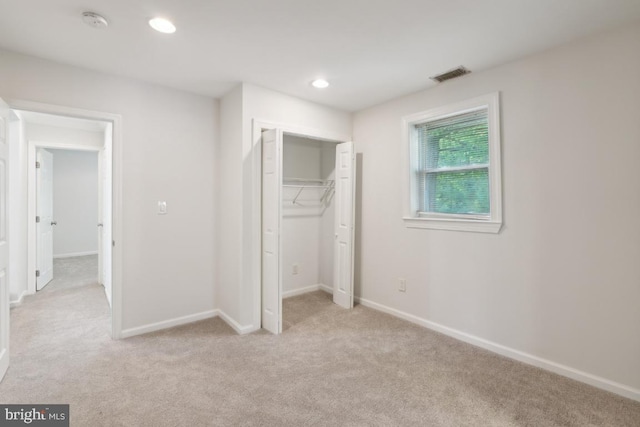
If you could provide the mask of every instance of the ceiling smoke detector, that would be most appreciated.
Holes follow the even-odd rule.
[[[429,78],[439,83],[448,80],[459,77],[463,75],[471,73],[472,72],[463,66],[459,66],[459,67],[431,77]]]
[[[84,12],[82,15],[82,19],[84,23],[94,28],[99,29],[104,29],[108,27],[108,21],[102,16],[98,14],[91,12]]]

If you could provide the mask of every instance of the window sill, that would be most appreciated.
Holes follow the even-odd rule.
[[[469,232],[492,233],[498,234],[502,226],[502,221],[480,220],[472,220],[444,218],[426,218],[404,217],[405,226],[411,228],[433,229],[438,230],[462,231]]]

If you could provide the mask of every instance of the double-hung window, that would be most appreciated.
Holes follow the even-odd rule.
[[[498,232],[502,223],[501,203],[500,150],[498,93],[431,110],[404,118],[407,163],[408,192],[405,202],[405,224],[410,227],[489,232]]]

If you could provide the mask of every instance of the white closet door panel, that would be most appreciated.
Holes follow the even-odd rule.
[[[10,318],[10,305],[8,275],[8,257],[9,255],[7,233],[8,229],[7,218],[7,195],[8,189],[7,184],[8,162],[8,133],[10,109],[4,101],[0,98],[0,381],[2,380],[9,366],[9,352],[10,330],[9,324]]]
[[[354,147],[352,141],[336,145],[335,189],[336,187],[335,200],[336,212],[335,221],[334,270],[334,286],[333,299],[335,303],[345,308],[353,308],[354,251],[355,209],[355,162]]]
[[[262,136],[262,327],[276,335],[282,332],[281,268],[280,248],[281,208],[282,164],[282,131],[275,129],[264,132]]]

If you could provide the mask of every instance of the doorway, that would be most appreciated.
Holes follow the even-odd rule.
[[[97,157],[97,173],[98,211],[92,218],[91,233],[94,240],[97,234],[98,245],[91,250],[66,251],[63,255],[81,255],[87,252],[93,252],[92,266],[96,263],[95,256],[97,251],[97,280],[104,288],[103,292],[109,304],[111,338],[118,339],[122,336],[121,302],[122,250],[116,243],[121,241],[122,231],[121,220],[122,175],[121,162],[121,116],[114,114],[15,100],[10,103],[12,117],[9,136],[11,158],[9,199],[12,222],[9,239],[11,244],[10,299],[12,306],[20,304],[25,296],[36,293],[37,283],[37,228],[35,220],[37,215],[36,196],[36,163],[37,149],[74,151]]]
[[[94,149],[80,150],[44,148],[36,147],[36,291],[66,289],[100,283],[105,287],[105,296],[109,297],[110,290],[99,275],[99,255],[105,250],[100,250],[100,239],[102,231],[100,204],[99,152]],[[101,131],[94,135],[100,139],[105,139]],[[106,210],[110,210],[111,206],[105,206]]]
[[[10,317],[10,307],[21,304],[24,296],[36,292],[36,236],[35,179],[36,141],[43,140],[32,133],[28,135],[23,114],[39,115],[44,120],[55,120],[58,125],[62,122],[90,122],[104,127],[103,140],[92,149],[100,152],[100,163],[107,167],[99,176],[108,177],[102,181],[104,189],[99,198],[106,203],[101,210],[104,215],[101,222],[109,225],[109,240],[103,239],[105,264],[104,273],[110,281],[111,325],[111,337],[118,340],[121,336],[122,324],[121,292],[122,272],[122,251],[115,243],[121,240],[122,192],[121,146],[122,134],[121,116],[113,114],[45,104],[28,101],[12,100],[9,105],[0,98],[0,382],[9,365]],[[87,149],[87,145],[66,138],[64,141],[50,142],[51,148]],[[53,123],[39,123],[43,125],[50,125]],[[49,136],[57,136],[55,131]]]
[[[353,143],[322,139],[304,134],[285,132],[282,128],[263,130],[261,142],[261,281],[261,327],[275,334],[282,333],[282,298],[318,289],[328,290],[333,293],[333,302],[347,309],[353,307],[355,181],[355,160]],[[302,281],[296,276],[305,277]]]
[[[111,260],[111,245],[105,245],[105,241],[111,242],[112,223],[103,219],[111,217],[112,208],[111,175],[106,172],[111,169],[112,124],[104,121],[73,118],[21,110],[16,112],[23,120],[27,150],[27,208],[29,218],[35,218],[35,222],[28,221],[27,232],[27,271],[36,271],[28,275],[27,293],[32,294],[44,288],[53,278],[53,257],[61,258],[88,255],[97,255],[98,260],[92,260],[101,270],[96,275],[104,287],[106,297],[110,304],[112,300],[112,284],[104,279],[112,276],[104,271],[112,269],[111,262],[100,262],[104,260]],[[59,180],[66,180],[74,188],[70,191],[59,185],[54,192],[53,175]],[[61,197],[56,197],[57,205],[56,214],[64,218],[53,218],[54,193]],[[84,215],[78,215],[79,210],[85,210]],[[57,160],[62,162],[56,167]],[[60,233],[66,229],[67,233]]]

